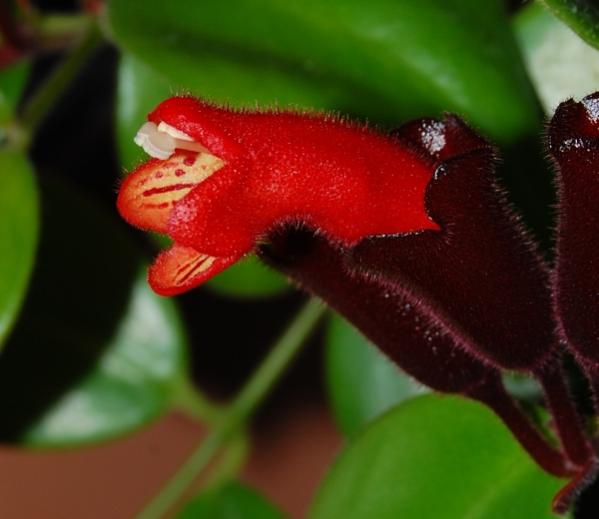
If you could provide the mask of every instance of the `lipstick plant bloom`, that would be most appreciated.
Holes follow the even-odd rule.
[[[168,234],[176,244],[159,258],[150,272],[150,284],[159,293],[171,296],[199,285],[249,252],[278,224],[303,224],[318,230],[332,241],[348,246],[354,245],[366,235],[395,234],[438,227],[425,211],[424,192],[431,175],[430,165],[392,137],[382,137],[366,128],[331,117],[289,113],[236,113],[189,98],[179,97],[164,101],[149,117],[150,122],[142,127],[136,139],[155,159],[145,164],[126,179],[119,198],[119,210],[130,222],[142,228]]]
[[[174,244],[159,255],[149,270],[149,283],[158,294],[173,295],[193,289],[251,252],[341,313],[408,374],[435,391],[460,394],[484,403],[495,411],[538,464],[548,472],[571,481],[555,498],[554,510],[565,512],[576,494],[597,470],[597,458],[593,443],[571,397],[560,363],[566,350],[575,355],[596,393],[599,389],[599,272],[594,263],[599,256],[597,203],[599,191],[599,94],[560,104],[549,126],[548,148],[558,170],[559,204],[558,240],[555,265],[548,265],[495,181],[496,150],[456,116],[417,120],[388,135],[332,115],[283,111],[234,111],[189,97],[174,97],[158,105],[135,138],[153,158],[128,175],[119,191],[118,208],[124,218],[137,227],[169,235]],[[533,375],[542,386],[559,444],[555,445],[530,420],[504,388],[501,376],[506,371]]]

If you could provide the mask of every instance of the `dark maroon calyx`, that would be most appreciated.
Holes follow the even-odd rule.
[[[456,117],[448,116],[441,122],[412,123],[398,134],[425,153],[432,153],[439,164],[426,193],[426,207],[431,218],[441,226],[441,231],[427,231],[402,235],[366,238],[351,250],[351,266],[389,286],[401,287],[413,303],[426,308],[426,312],[435,323],[452,334],[455,342],[480,359],[506,369],[534,372],[552,358],[556,343],[552,316],[548,269],[494,179],[494,150]]]
[[[555,276],[553,281],[556,312],[563,338],[587,369],[599,374],[599,152],[599,93],[595,93],[579,102],[567,101],[559,105],[549,127],[548,136],[549,150],[556,166],[559,202]]]

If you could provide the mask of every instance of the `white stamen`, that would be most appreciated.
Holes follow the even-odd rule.
[[[169,158],[173,153],[173,151],[165,150],[155,145],[149,138],[142,146],[145,152],[152,157],[157,158],[161,160],[165,160]]]
[[[156,125],[151,122],[146,122],[138,131],[134,138],[134,142],[139,146],[143,146],[143,144],[150,135],[156,131]]]
[[[174,138],[179,140],[192,142],[194,139],[190,136],[182,131],[175,128],[162,121],[158,126],[158,131],[166,133]]]
[[[151,122],[146,122],[137,133],[134,139],[135,143],[143,148],[150,156],[163,160],[167,159],[174,153],[176,146],[175,139],[166,133],[159,132],[155,123]]]
[[[146,122],[138,131],[134,138],[134,142],[145,150],[151,156],[158,159],[165,160],[172,156],[176,149],[183,149],[200,153],[209,153],[209,151],[199,143],[193,141],[191,137],[184,133],[163,122],[158,125],[152,122]]]

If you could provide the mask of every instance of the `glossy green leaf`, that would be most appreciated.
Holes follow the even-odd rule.
[[[177,519],[283,519],[283,515],[272,505],[252,489],[238,482],[232,482],[215,490],[204,492],[189,503],[177,517]]]
[[[237,0],[225,2],[146,1],[142,10],[127,0],[109,0],[108,19],[115,41],[176,84],[184,85],[198,95],[235,104],[281,104],[333,109],[396,125],[407,118],[449,110],[462,114],[497,140],[511,141],[537,128],[538,118],[534,96],[521,62],[501,0],[489,0],[482,6],[477,0],[388,0],[329,2],[306,0],[295,2]]]
[[[252,255],[230,267],[210,281],[207,286],[217,291],[221,294],[236,297],[245,297],[249,298],[270,296],[278,294],[290,287],[288,281],[280,274],[275,271],[271,270],[261,263],[256,257]]]
[[[11,119],[16,108],[17,104],[20,99],[30,68],[30,64],[27,60],[22,60],[5,69],[0,71],[0,124],[4,123]]]
[[[367,427],[342,453],[326,478],[309,515],[310,519],[328,519],[336,517],[347,519],[415,519],[430,518],[457,519],[547,519],[555,516],[550,511],[552,496],[565,482],[551,477],[539,469],[490,410],[477,403],[456,397],[444,397],[429,395],[407,401]]]
[[[329,396],[334,414],[337,422],[345,434],[352,435],[364,425],[399,402],[426,391],[425,388],[403,373],[372,345],[352,326],[340,316],[334,315],[329,323],[326,338],[326,377]]]
[[[129,54],[123,54],[120,59],[118,74],[116,113],[116,133],[121,165],[127,170],[134,168],[138,163],[147,160],[148,156],[143,150],[132,141],[139,127],[146,121],[147,114],[162,100],[180,91],[180,89],[171,84],[167,79],[151,69],[142,62]]]
[[[4,440],[22,441],[34,446],[66,446],[99,441],[129,433],[147,423],[169,408],[185,374],[186,362],[186,342],[173,300],[158,298],[147,286],[142,258],[116,220],[103,212],[91,202],[61,185],[43,191],[43,225],[38,262],[22,316],[0,360],[0,406],[3,410],[0,433]]]
[[[162,100],[172,94],[184,91],[184,89],[172,83],[131,55],[125,54],[120,61],[117,94],[117,140],[122,164],[126,169],[130,169],[140,162],[148,158],[144,151],[133,142],[133,137],[138,129],[145,120],[148,113]],[[255,257],[251,257],[234,265],[210,281],[207,286],[222,294],[237,297],[263,297],[273,295],[283,291],[289,286],[285,278],[276,272],[264,267]]]
[[[14,323],[25,295],[33,267],[38,237],[38,194],[32,167],[23,153],[5,150],[0,152],[0,176],[2,183],[0,190],[0,242],[2,246],[2,254],[0,254],[0,348],[4,342]]]
[[[526,65],[547,114],[551,114],[559,103],[571,97],[580,98],[599,89],[599,51],[581,40],[572,30],[539,4],[532,4],[521,10],[515,20],[515,29],[524,57]]]
[[[588,43],[599,49],[599,4],[594,0],[541,0],[558,18],[571,27],[576,33]]]
[[[136,429],[158,415],[168,407],[177,382],[183,371],[183,346],[185,341],[180,328],[181,324],[173,304],[168,300],[158,298],[148,287],[144,268],[133,285],[129,302],[119,325],[93,368],[74,386],[61,395],[25,432],[23,439],[27,444],[48,445],[70,445],[78,443],[98,441]]]

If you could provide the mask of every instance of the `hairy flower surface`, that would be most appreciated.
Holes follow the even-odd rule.
[[[418,155],[394,137],[374,132],[367,127],[330,116],[285,112],[235,112],[187,97],[176,97],[163,102],[149,117],[150,122],[141,129],[136,141],[157,158],[144,164],[127,177],[120,191],[118,203],[120,212],[129,222],[142,228],[168,234],[175,242],[174,247],[159,257],[150,273],[150,283],[157,292],[166,295],[180,293],[202,283],[253,249],[275,225],[287,222],[308,225],[333,240],[349,246],[370,235],[391,234],[438,228],[424,210],[424,192],[433,172],[431,162]]]
[[[555,269],[545,262],[494,178],[495,150],[456,116],[414,121],[387,135],[330,115],[280,111],[233,111],[188,97],[175,97],[160,104],[137,134],[136,142],[154,157],[125,178],[117,203],[122,216],[138,227],[168,234],[175,244],[159,255],[149,272],[150,285],[160,294],[173,295],[195,287],[252,251],[308,292],[315,294],[347,318],[400,367],[427,386],[441,392],[461,394],[490,406],[537,462],[547,471],[572,480],[555,498],[554,509],[562,513],[597,470],[597,455],[568,389],[561,365],[565,348],[575,354],[597,392],[599,388],[599,248],[596,236],[599,231],[599,94],[561,104],[549,126],[549,149],[558,169],[559,203],[559,230]],[[502,385],[502,370],[521,371],[538,378],[561,445],[557,448],[537,429]]]

